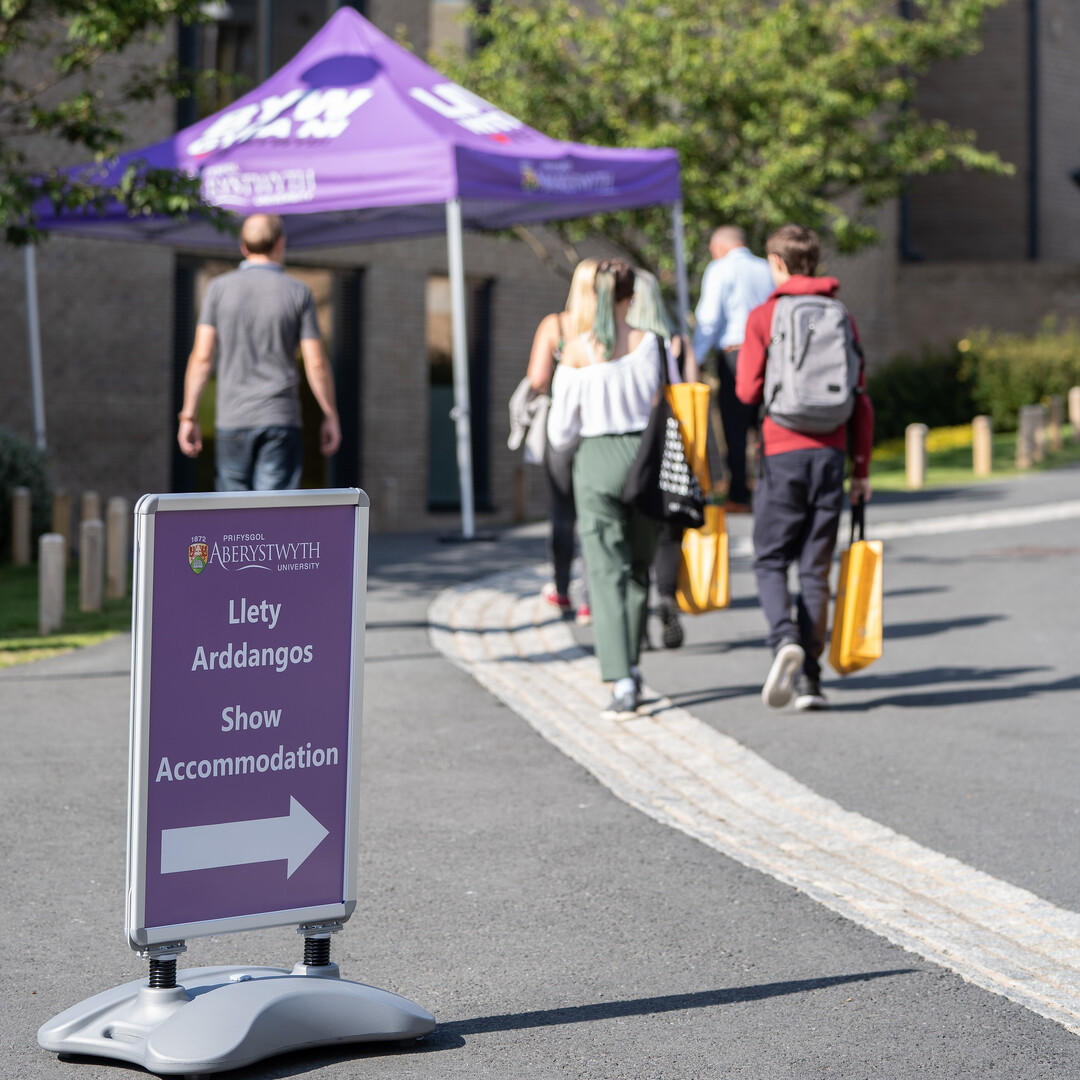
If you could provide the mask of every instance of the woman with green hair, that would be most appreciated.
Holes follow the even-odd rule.
[[[627,317],[628,324],[640,330],[651,331],[664,339],[669,360],[669,379],[673,382],[698,380],[698,366],[690,342],[676,333],[656,277],[647,271],[637,269],[635,273],[634,296]],[[677,576],[680,562],[683,528],[666,522],[662,528],[653,566],[660,600],[658,613],[662,624],[661,638],[665,648],[673,649],[681,646],[684,638],[676,597]]]
[[[642,679],[637,665],[647,610],[650,568],[661,526],[622,501],[621,495],[659,389],[661,354],[657,334],[632,328],[626,318],[634,296],[635,271],[624,261],[606,260],[598,266],[595,279],[596,311],[592,330],[567,343],[553,381],[548,426],[549,443],[558,450],[580,439],[572,470],[579,534],[589,580],[595,648],[603,680],[613,683],[613,699],[603,715],[613,719],[635,715],[640,699]]]

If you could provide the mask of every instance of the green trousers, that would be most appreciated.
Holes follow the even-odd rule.
[[[662,526],[622,503],[621,493],[640,442],[640,433],[583,438],[574,458],[573,475],[578,530],[589,581],[589,593],[595,648],[603,680],[611,681],[630,676],[632,666],[637,665],[648,606],[650,568]]]

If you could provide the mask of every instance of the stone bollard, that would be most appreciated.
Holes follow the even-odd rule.
[[[1041,405],[1031,406],[1034,426],[1034,459],[1037,464],[1044,461],[1046,453],[1046,432],[1047,410]]]
[[[16,566],[27,566],[31,563],[32,540],[32,499],[30,489],[22,486],[16,486],[11,489],[12,555],[12,563]]]
[[[41,535],[39,542],[39,632],[43,636],[63,628],[65,608],[65,562],[66,542],[62,535],[55,533]]]
[[[1069,418],[1072,429],[1072,440],[1080,442],[1080,386],[1070,388],[1068,395],[1068,410]]]
[[[973,419],[972,425],[973,439],[973,471],[976,476],[989,476],[992,471],[992,440],[993,432],[992,421],[989,416],[978,416]]]
[[[71,551],[71,498],[65,491],[58,491],[53,495],[52,516],[52,533],[62,536],[64,543],[64,552],[65,568]]]
[[[83,493],[81,498],[80,519],[80,523],[86,521],[102,519],[101,498],[99,494],[95,491],[90,490]]]
[[[129,577],[128,570],[128,557],[132,544],[133,525],[129,502],[121,497],[110,498],[107,506],[106,527],[106,596],[110,598],[121,598],[126,596]]]
[[[80,525],[80,558],[79,562],[80,576],[80,610],[84,612],[98,612],[102,610],[103,602],[104,562],[104,522],[98,520],[83,520]]]
[[[905,431],[905,438],[906,482],[909,489],[921,489],[925,482],[926,458],[926,438],[929,429],[926,424],[918,423],[908,425]]]
[[[1016,468],[1027,469],[1043,459],[1045,443],[1044,420],[1044,409],[1040,404],[1030,406],[1023,406],[1019,409],[1016,460]]]
[[[1046,446],[1049,453],[1060,453],[1063,447],[1064,400],[1060,395],[1051,395],[1049,399],[1048,414],[1048,424],[1046,438]]]

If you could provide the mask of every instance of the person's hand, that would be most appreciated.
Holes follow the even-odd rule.
[[[341,444],[341,433],[339,419],[336,413],[323,418],[320,433],[320,450],[323,455],[328,457],[335,453]]]
[[[868,477],[851,479],[849,497],[852,505],[869,502],[872,495],[872,491],[870,481]]]
[[[196,419],[180,418],[177,439],[181,450],[184,455],[193,458],[197,457],[202,449],[202,439],[200,425]]]

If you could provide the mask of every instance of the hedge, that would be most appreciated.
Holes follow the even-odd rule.
[[[1066,396],[1071,387],[1080,385],[1080,325],[1074,322],[1061,326],[1050,317],[1034,336],[982,329],[975,331],[945,349],[923,351],[919,357],[900,355],[868,375],[868,387],[875,409],[875,444],[901,437],[908,423],[921,422],[932,428],[969,424],[975,415],[990,415],[996,431],[1015,431],[1020,406],[1044,402],[1052,395]]]
[[[991,416],[996,430],[1015,430],[1020,406],[1042,403],[1051,395],[1066,397],[1071,387],[1080,385],[1080,326],[1071,321],[1062,327],[1051,317],[1045,321],[1037,334],[1030,336],[985,330],[977,331],[958,343],[957,348],[964,359],[960,373],[970,385],[976,413]]]
[[[0,558],[10,560],[12,543],[11,500],[12,489],[21,486],[29,488],[31,493],[33,539],[36,545],[37,538],[51,527],[52,495],[46,471],[45,455],[6,427],[0,426]]]
[[[906,355],[897,356],[868,375],[867,383],[875,413],[875,444],[902,437],[907,425],[914,422],[922,422],[933,428],[969,424],[975,412],[969,384],[961,374],[965,356],[954,346],[944,350],[932,351],[927,349],[917,358]]]

